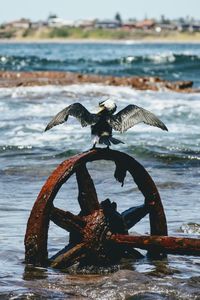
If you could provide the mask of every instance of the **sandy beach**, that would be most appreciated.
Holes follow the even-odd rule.
[[[195,38],[192,36],[187,35],[183,38],[168,37],[164,38],[147,37],[142,39],[97,39],[89,38],[85,39],[75,38],[22,38],[0,39],[0,44],[25,43],[64,43],[68,44],[73,43],[73,44],[77,43],[78,44],[82,43],[89,44],[87,43],[95,44],[93,43],[100,44],[138,44],[143,43],[152,44],[156,43],[167,44],[174,43],[183,44],[187,43],[195,44],[199,44],[200,42],[200,35],[199,35]]]

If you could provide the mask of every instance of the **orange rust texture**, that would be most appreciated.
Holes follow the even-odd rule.
[[[27,225],[27,229],[25,238],[26,262],[44,266],[48,259],[48,255],[47,246],[49,222],[50,218],[63,228],[70,231],[70,242],[68,250],[58,254],[51,266],[59,267],[63,264],[66,268],[70,264],[86,256],[88,252],[95,253],[96,257],[103,255],[103,261],[106,252],[100,250],[102,245],[109,243],[114,243],[114,252],[118,253],[117,259],[121,257],[120,250],[122,246],[127,248],[136,247],[148,250],[148,254],[162,253],[166,253],[196,255],[200,255],[200,240],[183,238],[167,237],[167,225],[164,211],[160,197],[156,186],[148,172],[133,158],[126,154],[109,149],[93,149],[68,159],[59,165],[46,181],[32,209]],[[114,175],[117,180],[123,183],[126,175],[127,170],[132,175],[133,179],[144,196],[145,202],[150,208],[150,227],[152,236],[130,236],[126,234],[112,234],[106,220],[105,212],[100,207],[97,197],[95,187],[86,167],[86,163],[101,159],[114,161],[116,166],[116,170]],[[58,191],[73,173],[76,173],[79,190],[79,195],[78,200],[81,208],[80,217],[53,207],[53,201]],[[107,254],[113,256],[113,250]],[[119,233],[121,231],[114,231]]]
[[[147,250],[163,252],[169,254],[191,255],[195,255],[200,256],[200,241],[199,239],[189,238],[175,237],[161,236],[142,236],[122,235],[114,235],[110,237],[110,240],[114,241],[118,245],[120,244],[133,247]]]

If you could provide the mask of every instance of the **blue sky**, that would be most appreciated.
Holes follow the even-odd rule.
[[[55,13],[66,19],[72,19],[91,18],[95,17],[100,18],[112,18],[116,12],[120,12],[123,19],[134,17],[140,19],[145,16],[152,17],[158,17],[163,14],[171,18],[174,18],[188,15],[196,18],[200,18],[200,0],[0,0],[1,9],[0,18],[0,22],[7,21],[24,17],[34,20],[45,19],[50,12]]]

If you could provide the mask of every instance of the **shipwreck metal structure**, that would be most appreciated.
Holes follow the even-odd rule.
[[[134,258],[143,257],[135,248],[145,249],[150,257],[156,258],[164,256],[169,253],[177,254],[200,255],[200,240],[196,239],[172,237],[167,237],[167,224],[163,206],[156,186],[151,177],[142,165],[130,156],[121,152],[108,149],[102,149],[96,148],[69,158],[60,164],[49,177],[40,192],[33,207],[27,224],[27,228],[25,238],[25,259],[26,263],[43,266],[49,265],[56,268],[66,268],[78,262],[82,265],[89,265],[106,266],[112,264],[118,263],[122,257],[130,257]],[[122,185],[128,171],[144,197],[144,203],[140,206],[131,208],[122,213],[117,212],[117,204],[107,199],[99,203],[97,195],[93,181],[87,169],[87,163],[99,160],[108,160],[114,162],[115,166],[115,171],[114,176]],[[59,190],[62,186],[75,173],[78,185],[78,202],[80,206],[80,213],[75,215],[68,211],[64,211],[58,208],[54,207],[53,202]],[[69,232],[69,244],[51,258],[48,257],[48,232],[50,220],[62,228]],[[143,217],[149,213],[150,227],[150,236],[139,236],[129,235],[128,230],[143,218]]]

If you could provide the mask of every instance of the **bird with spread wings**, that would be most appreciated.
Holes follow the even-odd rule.
[[[99,112],[95,114],[88,111],[82,104],[78,103],[72,104],[65,108],[56,115],[50,122],[45,129],[46,131],[57,125],[61,124],[67,121],[69,116],[75,117],[80,122],[83,127],[90,125],[91,127],[91,133],[94,137],[93,147],[95,147],[97,143],[106,145],[109,147],[111,143],[115,144],[124,143],[117,139],[112,136],[112,130],[118,131],[122,133],[126,131],[130,128],[139,123],[144,123],[148,125],[154,126],[166,131],[168,130],[164,123],[160,120],[154,114],[143,108],[135,105],[131,104],[127,106],[116,114],[114,114],[117,108],[116,104],[111,100],[107,100],[99,103]]]

